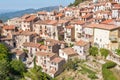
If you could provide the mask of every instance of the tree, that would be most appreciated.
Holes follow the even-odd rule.
[[[117,49],[115,50],[116,54],[120,55],[120,49]]]
[[[80,4],[82,2],[86,0],[75,0],[73,4],[71,2],[69,6],[76,6]]]
[[[26,68],[22,61],[18,60],[14,59],[16,60],[12,60],[10,63],[12,71],[13,74],[18,75],[23,75],[24,72],[26,72]]]
[[[98,48],[96,47],[91,47],[89,50],[90,55],[95,56],[98,54]]]
[[[24,73],[24,77],[30,78],[32,80],[52,80],[52,78],[48,75],[46,73],[42,72],[42,68],[39,66],[34,67],[36,68],[32,68],[26,73]]]
[[[0,59],[0,80],[7,80],[5,79],[9,77],[6,77],[9,75],[9,71],[10,67],[9,66],[9,62],[6,60],[2,59],[1,61]]]
[[[107,62],[106,63],[102,65],[102,73],[104,80],[117,80],[116,76],[114,74],[110,69],[115,67],[116,65],[117,64],[111,61],[109,61]]]
[[[8,49],[5,45],[0,43],[0,53],[8,54]]]
[[[100,50],[101,55],[105,57],[106,58],[108,56],[109,52],[109,50],[102,48]]]
[[[73,60],[69,59],[65,65],[64,64],[64,69],[69,70],[71,69],[76,70],[78,66],[79,61],[80,62],[77,58]]]

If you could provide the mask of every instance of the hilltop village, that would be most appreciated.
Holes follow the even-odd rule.
[[[98,66],[103,64],[108,60],[115,62],[118,66],[119,68],[120,62],[120,57],[117,53],[116,50],[118,50],[120,46],[120,0],[110,0],[112,1],[106,0],[94,0],[92,1],[86,1],[82,3],[81,3],[77,6],[65,7],[59,6],[59,10],[55,10],[50,12],[45,11],[41,11],[36,13],[31,14],[27,14],[20,17],[16,17],[12,19],[10,19],[6,22],[4,23],[0,23],[0,32],[1,36],[0,38],[0,42],[3,43],[10,49],[14,56],[13,58],[15,58],[21,60],[28,68],[32,68],[34,66],[33,63],[34,57],[36,57],[36,65],[41,66],[44,72],[48,74],[52,77],[55,77],[64,71],[63,65],[66,64],[69,60],[73,60],[77,58],[80,60],[86,61],[85,64],[92,67],[92,69],[99,70],[101,70],[100,71],[97,76],[98,76],[99,80],[103,80],[102,76],[101,67]],[[98,55],[95,57],[91,56],[92,52],[90,54],[90,49],[94,47],[98,49]],[[107,56],[99,56],[102,54],[99,54],[101,49],[107,50],[108,52]],[[95,64],[94,60],[96,60],[97,64]],[[90,79],[86,79],[84,80],[88,80]]]

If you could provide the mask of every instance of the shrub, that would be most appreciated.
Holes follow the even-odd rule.
[[[108,56],[109,52],[107,49],[101,48],[100,51],[101,55],[105,57],[106,58]]]
[[[104,64],[103,64],[102,68],[102,72],[104,80],[117,80],[117,79],[112,72],[113,71],[108,70],[111,68],[115,67],[116,65],[116,63],[110,61],[106,63]]]
[[[98,54],[98,48],[96,47],[91,47],[89,50],[90,55],[95,56]]]
[[[116,63],[112,62],[113,61],[109,61],[103,65],[103,67],[108,69],[112,68],[116,66]]]

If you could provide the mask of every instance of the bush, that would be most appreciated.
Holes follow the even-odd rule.
[[[89,74],[88,77],[92,79],[97,79],[98,77],[94,74]]]
[[[101,55],[105,57],[106,58],[108,56],[109,52],[107,49],[101,48],[100,51]]]
[[[91,47],[89,50],[90,55],[95,56],[98,54],[98,48],[96,47]]]
[[[117,79],[112,72],[113,71],[108,70],[111,68],[115,67],[116,65],[116,63],[110,61],[106,63],[104,64],[103,64],[102,68],[102,72],[104,80],[117,80]]]
[[[117,64],[111,61],[109,61],[103,65],[103,67],[109,69],[115,67]]]

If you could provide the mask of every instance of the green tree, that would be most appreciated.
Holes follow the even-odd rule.
[[[9,66],[9,62],[6,60],[2,59],[1,61],[0,59],[0,80],[7,80],[5,79],[9,77],[6,77],[9,75],[9,71],[10,67]]]
[[[89,50],[90,55],[95,56],[98,54],[98,48],[96,47],[91,47]]]
[[[102,72],[104,80],[117,80],[117,78],[116,77],[110,69],[115,67],[116,65],[117,64],[111,61],[106,62],[105,64],[103,64],[102,68]]]
[[[76,70],[78,66],[78,63],[81,61],[76,58],[73,60],[69,59],[67,62],[67,63],[64,64],[64,69],[68,70],[73,69],[71,70]]]
[[[32,68],[26,73],[24,73],[24,77],[27,77],[31,79],[32,80],[52,80],[52,78],[48,75],[46,73],[42,72],[42,68],[40,66],[36,66],[36,68]]]
[[[18,60],[14,59],[16,60],[12,60],[10,63],[12,71],[13,74],[18,75],[22,75],[26,70],[26,68],[22,61]]]
[[[115,50],[116,54],[120,55],[120,49],[117,49]]]
[[[102,48],[100,50],[101,55],[105,57],[106,58],[108,56],[109,52],[109,50]]]
[[[0,43],[0,53],[8,54],[8,49],[5,45]]]
[[[80,4],[82,2],[86,0],[75,0],[73,4],[71,2],[69,6],[68,4],[69,8],[71,6],[76,6]]]

